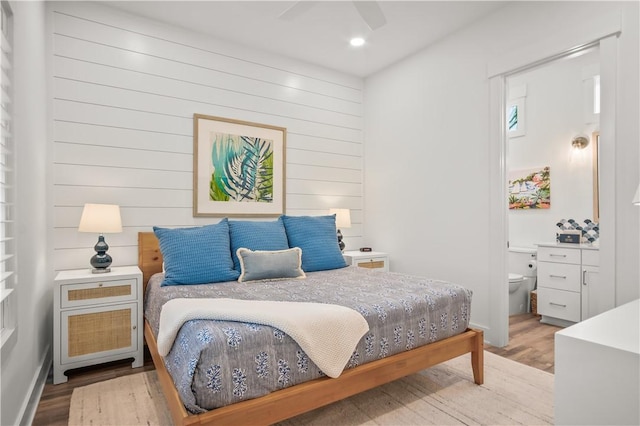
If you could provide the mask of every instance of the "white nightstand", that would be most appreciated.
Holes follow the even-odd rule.
[[[143,298],[142,273],[136,265],[123,267],[112,267],[110,273],[93,274],[90,269],[63,271],[56,276],[54,284],[54,364],[53,384],[60,384],[68,380],[64,372],[70,369],[127,358],[134,358],[132,368],[143,366]]]
[[[378,269],[382,271],[389,271],[389,261],[387,253],[373,251],[369,252],[351,251],[345,251],[343,254],[345,260],[348,265],[355,265],[361,267],[372,269]]]

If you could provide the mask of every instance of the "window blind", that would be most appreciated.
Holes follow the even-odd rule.
[[[12,47],[13,25],[11,8],[8,2],[2,1],[0,5],[1,14],[0,21],[1,30],[0,57],[0,201],[0,347],[4,348],[5,344],[10,341],[15,332],[16,323],[15,319],[16,279],[16,259],[15,224],[14,220],[15,210],[15,150],[13,134],[12,105],[13,86],[12,82],[13,70],[12,65],[13,51]]]

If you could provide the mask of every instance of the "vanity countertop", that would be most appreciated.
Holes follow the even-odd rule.
[[[551,242],[546,243],[537,243],[536,245],[539,247],[554,247],[565,248],[578,249],[595,250],[599,250],[599,245],[594,245],[590,243],[580,244],[565,243]]]

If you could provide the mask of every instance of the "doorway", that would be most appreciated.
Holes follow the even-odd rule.
[[[508,183],[508,228],[509,316],[530,313],[531,292],[536,288],[537,264],[535,256],[538,243],[555,243],[556,233],[562,229],[577,228],[585,229],[585,235],[596,243],[599,236],[593,201],[597,201],[597,182],[594,178],[594,162],[597,158],[596,142],[591,139],[599,129],[599,47],[592,46],[538,66],[506,76],[506,120],[507,125],[506,168]]]
[[[613,160],[615,152],[615,135],[617,60],[617,35],[620,31],[619,21],[602,19],[597,37],[592,34],[573,34],[570,40],[556,40],[553,45],[541,45],[530,49],[524,54],[517,52],[510,56],[508,55],[489,65],[490,115],[490,124],[491,192],[490,196],[491,212],[490,224],[494,235],[490,243],[490,274],[491,278],[490,295],[497,303],[497,308],[492,312],[491,323],[493,330],[486,335],[489,343],[500,348],[508,343],[509,326],[508,321],[508,243],[509,225],[507,211],[507,131],[505,115],[507,100],[507,78],[518,73],[535,68],[591,47],[599,46],[599,62],[607,65],[601,67],[600,74],[601,97],[600,136],[604,142],[600,147],[600,187],[601,199],[600,224],[603,229],[614,229],[615,208],[613,203],[602,203],[605,192],[614,195],[614,179]],[[601,278],[615,282],[615,233],[611,232],[600,244],[601,268]],[[597,40],[586,43],[575,43],[580,40]],[[561,49],[556,46],[580,46]]]

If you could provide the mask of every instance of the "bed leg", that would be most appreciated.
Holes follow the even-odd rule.
[[[474,341],[474,348],[472,351],[471,358],[473,374],[474,378],[474,382],[479,385],[483,384],[484,380],[484,347],[483,330],[476,330],[476,335]]]

